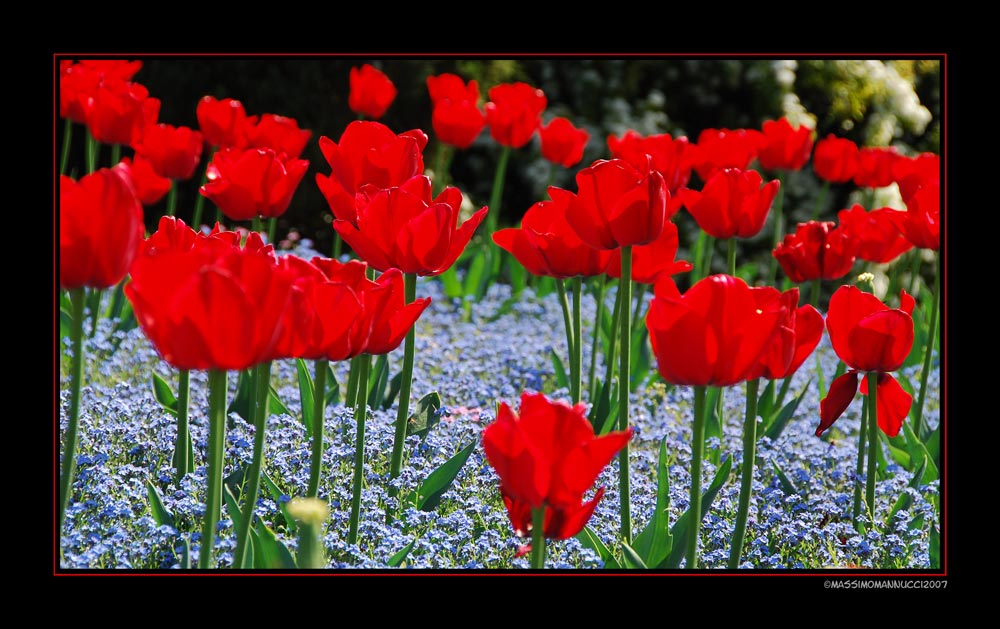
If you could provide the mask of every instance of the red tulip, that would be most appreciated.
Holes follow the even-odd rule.
[[[330,175],[316,174],[316,182],[336,218],[356,224],[358,220],[356,205],[356,194],[366,185],[372,185],[379,189],[399,186],[424,170],[422,152],[428,140],[427,135],[417,129],[397,135],[386,126],[378,122],[356,121],[349,124],[337,144],[325,136],[320,138],[319,146],[331,169]]]
[[[772,287],[750,288],[759,308],[763,309],[777,301],[783,308],[784,313],[779,323],[778,331],[761,356],[760,362],[751,371],[750,379],[764,377],[774,380],[788,377],[795,373],[816,348],[822,337],[824,322],[822,315],[811,305],[798,306],[799,298],[799,288],[793,288],[783,293]]]
[[[146,128],[135,146],[136,154],[148,159],[157,173],[164,177],[175,180],[185,180],[191,177],[200,161],[203,144],[202,134],[187,127],[176,127],[161,123]]]
[[[811,221],[798,224],[795,233],[786,235],[783,240],[773,251],[773,256],[778,260],[789,279],[797,283],[819,279],[837,279],[846,275],[851,269],[855,261],[854,246],[848,233],[842,229],[835,229],[835,223]]]
[[[431,182],[426,176],[416,176],[400,186],[381,190],[371,186],[365,187],[358,196],[358,214],[357,225],[342,219],[334,220],[333,227],[359,256],[377,270],[384,271],[393,268],[423,276],[433,276],[444,272],[452,265],[464,249],[487,212],[485,206],[457,228],[462,197],[458,188],[447,188],[435,199],[431,199]]]
[[[141,68],[143,63],[137,60],[132,61],[117,59],[82,59],[77,65],[87,70],[96,74],[100,79],[111,78],[127,81],[131,80],[134,76]]]
[[[185,238],[172,233],[166,240],[174,244],[164,249],[155,246],[147,247],[131,268],[132,280],[125,286],[125,293],[132,304],[139,325],[164,359],[178,369],[205,369],[236,370],[245,369],[274,357],[273,350],[282,332],[282,321],[295,275],[278,265],[270,248],[261,246],[259,235],[252,233],[245,248],[226,244],[229,239],[197,235]],[[178,220],[169,231],[175,232],[184,227]],[[171,216],[164,221],[176,221]]]
[[[577,128],[566,118],[556,117],[540,129],[541,149],[543,157],[551,162],[567,167],[571,167],[582,160],[584,150],[590,136],[585,129]]]
[[[397,90],[393,83],[383,72],[368,64],[364,64],[361,68],[352,67],[349,76],[350,88],[348,103],[351,110],[356,113],[375,119],[382,117],[397,95]]]
[[[308,167],[308,161],[288,158],[270,149],[245,149],[226,148],[217,152],[207,170],[208,182],[200,188],[201,194],[213,201],[226,216],[233,220],[249,220],[257,216],[267,218],[279,216],[287,210],[293,195]]]
[[[468,148],[479,136],[486,124],[486,117],[473,101],[457,101],[445,100],[434,106],[432,114],[432,124],[436,135],[441,142],[462,149]]]
[[[500,144],[514,148],[519,148],[527,144],[541,125],[541,114],[547,105],[547,100],[542,90],[521,82],[496,85],[488,91],[490,100],[485,106],[486,116],[492,137]]]
[[[457,101],[471,101],[473,105],[477,104],[480,97],[478,84],[475,80],[471,80],[467,83],[459,76],[449,73],[444,73],[436,76],[429,76],[426,81],[432,104],[436,106],[446,100]]]
[[[854,177],[854,182],[857,186],[875,188],[889,186],[893,181],[893,167],[899,156],[894,147],[861,148],[858,155],[858,167]]]
[[[121,161],[129,167],[135,192],[142,205],[146,206],[156,204],[168,193],[172,184],[171,180],[158,174],[149,160],[137,154],[134,161],[127,157]]]
[[[156,123],[159,111],[160,100],[149,97],[147,89],[140,84],[128,82],[118,79],[107,79],[101,82],[94,93],[87,115],[86,123],[93,137],[101,143],[130,145],[139,138],[146,127]]]
[[[84,287],[105,288],[117,284],[124,278],[136,254],[144,233],[142,208],[133,188],[128,166],[120,164],[111,169],[103,168],[76,181],[67,176],[60,176],[59,193],[59,254],[60,288],[68,290]]]
[[[907,202],[920,187],[926,184],[940,184],[940,159],[938,155],[931,153],[923,153],[915,158],[899,157],[893,162],[892,175],[893,179],[898,185],[903,202]]]
[[[761,166],[770,170],[782,169],[787,170],[800,170],[808,160],[813,147],[813,131],[807,127],[803,126],[793,128],[787,118],[782,118],[777,121],[764,121],[762,128],[764,141],[758,156]]]
[[[579,191],[574,197],[566,215],[570,225],[583,242],[598,249],[616,249],[623,246],[647,244],[655,240],[660,234],[666,221],[666,207],[669,196],[662,175],[650,169],[649,159],[640,170],[620,159],[596,161],[589,167],[575,175]]]
[[[660,235],[657,239],[646,245],[637,246],[633,249],[632,268],[632,280],[644,284],[655,284],[661,279],[678,273],[690,271],[693,267],[689,262],[681,260],[675,260],[679,243],[677,226],[670,222],[666,222]],[[611,256],[607,270],[608,277],[621,278],[621,256]]]
[[[611,255],[609,251],[596,249],[584,243],[567,222],[567,212],[572,202],[573,193],[554,187],[549,187],[548,191],[551,201],[540,201],[527,210],[521,222],[521,227],[498,230],[492,236],[495,243],[503,249],[509,252],[533,275],[563,278],[578,276],[592,277],[604,273]]]
[[[586,416],[586,407],[582,403],[575,406],[550,401],[542,394],[522,393],[520,415],[516,415],[506,403],[501,402],[496,420],[483,433],[483,445],[487,459],[500,477],[500,488],[515,532],[520,536],[528,536],[530,529],[531,509],[546,507],[545,537],[565,539],[578,533],[588,521],[603,493],[602,487],[590,502],[582,504],[584,494],[592,487],[600,473],[631,438],[633,431],[613,432],[597,438]]]
[[[714,275],[701,280],[681,296],[672,281],[662,281],[657,284],[646,320],[653,351],[657,358],[659,372],[666,381],[679,385],[712,386],[727,386],[746,380],[767,350],[785,316],[785,308],[778,299],[766,304],[758,304],[753,292],[743,280],[725,275]]]
[[[239,101],[231,98],[219,100],[211,96],[204,96],[198,103],[196,113],[201,131],[206,141],[214,147],[225,147],[246,148],[248,144],[248,132],[256,122],[256,117],[247,117],[243,104]]]
[[[899,233],[895,217],[903,212],[888,207],[867,211],[858,203],[848,210],[842,210],[837,214],[841,229],[848,235],[857,256],[861,259],[877,263],[888,263],[903,253],[912,249],[913,245]]]
[[[813,157],[813,168],[817,176],[825,180],[835,183],[840,183],[852,180],[858,169],[859,151],[857,145],[850,140],[839,138],[831,134],[824,139],[819,141],[816,145]]]
[[[696,144],[691,151],[691,158],[693,167],[703,181],[708,181],[716,172],[728,168],[747,169],[760,150],[764,140],[763,134],[757,130],[739,129],[734,130],[724,129],[705,129],[700,133]]]
[[[273,114],[263,114],[255,125],[248,128],[247,134],[250,148],[271,148],[277,153],[285,153],[289,159],[298,159],[312,135],[310,130],[300,129],[296,119]]]
[[[734,168],[720,170],[707,181],[701,192],[685,189],[680,192],[683,203],[704,231],[718,239],[726,239],[735,237],[751,238],[760,232],[781,183],[776,180],[763,185],[761,175],[754,170],[744,171]]]
[[[690,178],[693,147],[686,137],[673,138],[668,134],[653,135],[645,137],[630,129],[620,139],[612,135],[608,137],[607,141],[612,157],[622,159],[641,169],[645,165],[647,154],[651,160],[651,167],[663,176],[668,192],[673,196],[682,188],[686,186]]]
[[[891,215],[896,226],[910,243],[917,247],[935,250],[940,249],[940,188],[938,183],[931,182],[920,187],[911,197],[907,204],[907,211]]]
[[[60,117],[70,119],[78,123],[85,124],[96,92],[101,81],[101,77],[95,72],[89,70],[80,64],[71,64],[61,70],[59,87],[60,105]]]
[[[858,389],[858,371],[878,373],[877,390],[879,399],[877,414],[878,425],[890,438],[897,435],[910,408],[911,398],[888,373],[901,367],[912,347],[914,336],[913,322],[911,316],[915,301],[908,294],[902,292],[900,309],[890,309],[875,296],[851,286],[841,286],[831,298],[826,324],[833,348],[850,370],[832,383],[827,396],[821,403],[821,422],[816,432],[817,437],[832,425],[848,407]]]

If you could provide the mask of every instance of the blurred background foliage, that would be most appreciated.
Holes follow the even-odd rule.
[[[383,70],[396,84],[399,94],[381,121],[397,131],[420,127],[432,137],[425,153],[425,165],[432,169],[438,148],[430,122],[430,104],[425,81],[428,76],[449,71],[478,81],[485,102],[488,88],[500,82],[525,81],[543,89],[549,102],[543,120],[563,115],[592,134],[582,163],[572,169],[553,167],[540,156],[537,135],[530,145],[513,152],[507,175],[500,225],[515,225],[531,203],[544,199],[549,182],[575,191],[574,174],[595,159],[609,157],[605,138],[632,128],[644,134],[669,133],[695,139],[704,128],[760,127],[763,121],[783,116],[815,127],[819,138],[832,133],[867,146],[896,145],[903,154],[940,151],[941,68],[938,60],[862,60],[591,59],[300,59],[276,57],[249,59],[203,58],[198,59],[148,58],[136,78],[162,101],[160,121],[196,127],[195,105],[205,94],[241,99],[249,114],[274,113],[293,117],[314,134],[303,156],[311,165],[287,213],[279,221],[279,239],[292,230],[314,240],[317,250],[329,251],[333,240],[328,206],[314,183],[315,173],[330,171],[316,144],[321,135],[337,140],[347,124],[356,118],[347,105],[349,68],[368,62]],[[454,155],[450,177],[478,209],[488,201],[499,149],[485,130],[469,150]],[[818,196],[819,182],[807,168],[787,178],[785,204],[789,225],[810,218]],[[836,212],[859,200],[870,208],[873,200],[846,186],[834,186],[824,205],[822,217],[833,221]],[[768,227],[757,238],[741,243],[743,259],[768,261],[771,235]],[[183,182],[179,192],[178,216],[189,220],[198,181]],[[685,258],[697,226],[683,211],[675,218],[682,233],[680,257]],[[904,206],[889,192],[874,200],[879,205]],[[163,207],[147,208],[149,227],[153,229]],[[701,186],[694,175],[692,185]]]

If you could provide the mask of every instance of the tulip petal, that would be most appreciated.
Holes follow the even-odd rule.
[[[858,390],[858,371],[850,370],[832,382],[826,397],[821,402],[820,409],[821,421],[815,433],[817,437],[822,435],[844,412],[850,404]]]
[[[877,416],[878,425],[883,432],[890,437],[896,437],[899,433],[903,423],[910,411],[912,402],[912,398],[890,374],[883,373],[878,375],[876,396]],[[868,395],[868,374],[861,382],[861,394]]]

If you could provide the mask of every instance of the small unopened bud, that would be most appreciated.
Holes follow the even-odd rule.
[[[874,286],[875,275],[870,272],[866,272],[859,275],[857,279],[858,284],[866,283],[870,284]]]
[[[288,504],[287,508],[290,515],[295,519],[305,524],[314,525],[319,525],[326,521],[329,515],[329,511],[326,502],[317,498],[294,498]]]

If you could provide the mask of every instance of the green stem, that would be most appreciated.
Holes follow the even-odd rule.
[[[827,195],[830,187],[829,181],[824,180],[819,194],[812,218],[813,221],[818,220],[820,215]]]
[[[355,418],[357,426],[352,495],[348,540],[348,544],[356,544],[358,536],[361,494],[364,474],[364,448],[365,428],[367,415],[368,377],[370,361],[370,356],[363,356],[360,365],[359,383],[355,413]],[[400,405],[404,404],[401,397]],[[403,424],[405,433],[405,420]]]
[[[352,409],[356,403],[358,387],[358,375],[360,371],[360,357],[355,357],[351,359],[348,376],[347,389],[345,399],[345,406]]]
[[[736,243],[736,238],[734,237],[727,240],[727,273],[731,276],[736,277],[736,256],[737,252]]]
[[[415,337],[415,324],[406,335],[404,349],[404,356],[393,448],[390,464],[390,480],[394,479],[399,476],[402,467],[403,451],[405,441],[410,399],[414,359]],[[405,295],[405,304],[412,303],[416,298],[416,284],[417,276],[413,273],[405,273],[404,277]],[[367,386],[362,386],[358,396],[367,396]],[[395,496],[398,492],[395,487],[390,487],[390,496]],[[367,375],[364,371],[365,376],[360,379],[360,383],[367,383]]]
[[[487,217],[488,227],[486,238],[488,243],[492,243],[492,235],[497,229],[501,212],[501,205],[506,171],[511,151],[511,146],[503,146],[496,169]],[[487,249],[488,261],[491,261],[492,277],[496,277],[500,270],[503,250],[488,246]]]
[[[110,162],[110,167],[113,167],[118,164],[121,160],[121,145],[116,143],[111,145],[110,153],[111,157]]]
[[[744,543],[751,494],[756,452],[757,406],[759,378],[754,378],[747,381],[746,388],[746,411],[744,424],[743,445],[743,462],[741,474],[741,482],[738,511],[728,565],[728,569],[738,569]]]
[[[603,276],[598,276],[597,313],[593,330],[592,349],[587,390],[589,395],[589,399],[592,403],[596,403],[595,397],[596,373],[596,360],[598,349],[599,337],[601,333],[603,315],[605,306],[604,300],[606,285]]]
[[[693,527],[689,527],[690,531],[686,556],[686,568],[691,569],[697,568],[697,549],[701,526],[701,493],[700,488],[702,460],[704,444],[706,406],[706,386],[695,386],[694,427],[693,425],[690,498],[689,512],[694,518]]]
[[[557,287],[561,309],[563,314],[565,331],[567,342],[567,351],[568,361],[570,368],[570,386],[571,394],[574,398],[574,403],[579,400],[575,399],[578,394],[574,386],[573,382],[575,378],[575,364],[574,360],[575,352],[574,347],[575,333],[570,312],[570,306],[567,297],[564,279],[557,278],[555,281]]]
[[[605,386],[608,390],[610,396],[610,389],[614,373],[618,335],[620,324],[622,305],[622,293],[620,289],[616,295],[616,300],[613,312],[608,354],[605,358]]]
[[[189,424],[189,394],[190,390],[189,379],[190,371],[182,368],[179,372],[177,403],[177,412],[178,423],[174,459],[176,471],[176,479],[179,487],[183,476],[193,471],[190,433]]]
[[[926,346],[920,379],[920,385],[914,411],[914,430],[916,435],[922,439],[925,438],[926,428],[924,424],[922,415],[935,338],[938,325],[941,269],[937,267],[935,258],[935,276],[932,300],[931,318],[927,329]]]
[[[199,192],[196,197],[190,228],[191,227],[198,232],[200,225],[202,218],[205,197],[200,192],[200,187],[205,185],[208,180],[208,166],[213,161],[214,153],[211,154],[205,167],[199,188]]]
[[[260,488],[260,482],[265,442],[267,420],[269,416],[267,405],[269,392],[271,363],[267,361],[256,366],[252,375],[253,404],[251,412],[255,429],[253,448],[253,456],[246,480],[249,482],[245,493],[241,519],[237,534],[237,546],[233,566],[235,568],[245,568],[246,552],[250,544],[250,530]]]
[[[707,233],[699,229],[699,233],[692,251],[692,257],[694,261],[694,267],[692,273],[692,282],[696,282],[705,276],[703,268],[702,269],[704,254],[704,250],[707,239]]]
[[[574,373],[571,384],[571,392],[574,404],[581,402],[582,360],[582,317],[581,310],[582,288],[582,277],[578,276],[573,279],[572,288],[574,300],[573,305],[573,351],[571,357],[571,369]]]
[[[64,130],[61,149],[60,164],[60,175],[65,174],[68,164],[70,152],[72,136],[73,124],[71,119],[66,118],[64,122]]]
[[[877,473],[877,462],[878,432],[879,428],[877,418],[877,388],[878,372],[868,372],[868,381],[869,414],[868,423],[869,449],[868,456],[866,486],[866,498],[870,515],[869,522],[875,523],[875,484]]]
[[[224,228],[225,224],[224,222],[225,218],[220,208],[217,207],[215,214],[215,222],[220,225],[220,228]]]
[[[622,294],[621,321],[619,334],[621,341],[619,375],[619,431],[627,431],[629,427],[629,394],[631,390],[630,375],[630,322],[632,251],[632,246],[623,246],[621,250],[621,272],[619,292]],[[630,490],[629,463],[629,446],[627,442],[619,453],[619,479],[621,530],[621,537],[627,543],[631,543]]]
[[[88,129],[86,137],[85,155],[87,171],[88,174],[93,173],[97,168],[97,156],[99,148],[99,144]]]
[[[339,260],[342,250],[342,240],[337,232],[334,232],[334,242],[332,252],[332,259]]]
[[[715,238],[706,234],[701,269],[701,274],[695,281],[702,279],[712,274],[711,264],[713,256],[715,243]]]
[[[546,507],[532,508],[532,534],[531,565],[532,569],[540,570],[544,568],[545,556],[545,543],[544,526]]]
[[[251,231],[260,233],[262,230],[262,221],[260,215],[255,215],[251,221]]]
[[[167,196],[166,206],[167,216],[174,216],[176,211],[177,190],[178,186],[176,182],[171,181],[171,184]]]
[[[774,215],[774,233],[772,250],[780,244],[784,234],[784,229],[783,200],[785,189],[785,170],[779,170],[777,176],[779,187],[772,211]],[[774,285],[776,277],[778,263],[776,258],[772,255],[770,260],[767,285]]]
[[[83,325],[85,296],[83,287],[72,289],[69,293],[73,311],[71,334],[72,355],[70,372],[71,380],[69,418],[65,441],[60,480],[59,523],[60,538],[65,516],[70,499],[74,475],[77,444],[83,361],[82,351]]]
[[[911,262],[909,272],[908,292],[911,296],[915,294],[917,286],[917,281],[919,277],[919,271],[922,260],[921,251],[920,249],[914,249],[911,258]]]
[[[312,444],[309,482],[306,497],[317,498],[319,480],[322,469],[322,457],[323,451],[326,379],[328,368],[328,360],[319,358],[315,363],[314,389],[313,396],[313,411]]]
[[[635,304],[632,316],[631,329],[631,333],[634,337],[636,330],[642,326],[645,320],[640,316],[643,303],[643,298],[648,285],[641,283],[637,283],[635,287],[636,293],[634,297]]]
[[[439,143],[436,158],[434,170],[435,176],[433,182],[433,194],[437,196],[446,186],[449,179],[449,169],[454,153],[448,145],[443,143]]]
[[[811,295],[811,301],[814,308],[819,309],[820,299],[821,292],[822,286],[821,287],[822,278],[817,278],[813,281]]]
[[[861,532],[860,523],[859,519],[861,514],[862,494],[862,487],[861,478],[864,473],[867,431],[868,399],[864,396],[859,431],[856,471],[853,501],[853,521],[855,529]]]
[[[90,290],[89,299],[89,306],[91,318],[91,326],[89,334],[89,338],[95,338],[99,316],[102,289],[94,288]]]
[[[209,370],[208,378],[210,402],[208,455],[208,485],[206,501],[206,509],[204,514],[198,568],[207,569],[211,566],[214,547],[215,531],[220,516],[222,496],[225,433],[226,429],[226,413],[227,371]]]
[[[268,243],[274,245],[275,241],[277,225],[277,217],[271,217],[268,222],[267,237],[268,235]]]

